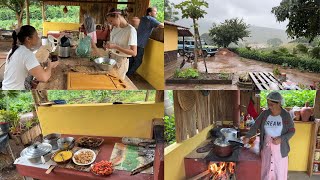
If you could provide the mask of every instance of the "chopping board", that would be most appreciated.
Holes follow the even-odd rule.
[[[74,72],[70,72],[68,73],[67,84],[67,89],[70,90],[99,90],[103,89],[114,90],[126,89],[127,87],[123,81],[116,77],[112,76],[108,74],[96,74],[84,73]]]

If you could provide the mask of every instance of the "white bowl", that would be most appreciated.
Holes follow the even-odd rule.
[[[74,154],[72,158],[73,162],[78,165],[83,166],[92,164],[95,160],[96,159],[96,155],[95,152],[90,149],[83,149],[79,150],[75,153]],[[80,163],[76,162],[75,157],[75,155],[77,155],[82,152],[84,151],[91,151],[89,152],[93,153],[93,157],[91,161],[89,163],[85,164]]]

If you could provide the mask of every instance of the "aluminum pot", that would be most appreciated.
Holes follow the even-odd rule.
[[[232,128],[222,128],[220,131],[223,135],[225,139],[225,141],[234,140],[238,139],[237,138],[237,130],[236,130]]]
[[[38,142],[24,149],[23,150],[20,154],[20,156],[28,159],[28,161],[34,164],[43,164],[50,160],[50,159],[52,155],[52,147],[50,144],[46,143],[40,143]]]
[[[220,157],[227,157],[231,155],[233,151],[233,146],[227,141],[223,141],[222,138],[217,138],[216,140],[215,138],[213,149],[214,154],[215,154]]]
[[[52,150],[54,150],[58,149],[58,142],[57,144],[58,139],[61,137],[61,134],[53,133],[51,134],[47,134],[49,135],[45,136],[43,141],[44,143],[48,143],[52,146]]]

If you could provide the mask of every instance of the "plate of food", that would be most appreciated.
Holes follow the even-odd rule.
[[[104,139],[95,137],[90,137],[84,136],[86,137],[82,137],[77,140],[77,144],[79,147],[88,148],[96,148],[98,147],[103,143]]]
[[[90,170],[93,174],[101,176],[107,176],[113,173],[113,166],[112,162],[102,160],[102,161],[99,162],[91,165],[91,169]]]
[[[90,149],[81,149],[74,153],[74,154],[72,158],[73,162],[78,165],[83,166],[92,164],[95,160],[96,159],[96,155],[95,152]]]

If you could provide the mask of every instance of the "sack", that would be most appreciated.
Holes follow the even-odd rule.
[[[84,38],[80,40],[78,47],[76,49],[76,55],[80,57],[89,57],[91,53],[91,37],[89,36],[88,36],[84,37]]]

